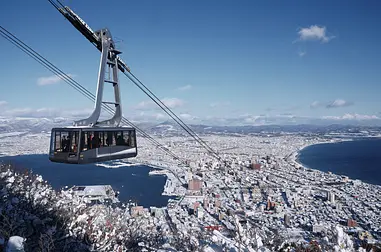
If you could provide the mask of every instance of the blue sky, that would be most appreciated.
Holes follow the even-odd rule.
[[[371,121],[381,119],[381,17],[378,11],[381,6],[380,1],[345,1],[296,1],[292,3],[285,1],[238,1],[115,1],[106,5],[104,1],[66,1],[62,2],[71,8],[95,30],[106,27],[110,29],[119,47],[123,52],[121,56],[137,77],[187,121],[209,122],[213,121],[257,124],[261,118],[297,121],[301,118],[340,121],[352,120]],[[46,1],[27,1],[15,0],[0,2],[0,24],[6,28],[90,90],[95,92],[100,53],[87,40]],[[0,65],[2,76],[0,98],[0,116],[61,116],[82,115],[90,112],[93,105],[73,89],[63,82],[56,82],[51,73],[0,36],[1,60]],[[150,103],[149,99],[126,78],[120,75],[122,83],[123,114],[136,121],[164,121],[167,117]],[[112,95],[111,90],[106,90],[106,99]]]

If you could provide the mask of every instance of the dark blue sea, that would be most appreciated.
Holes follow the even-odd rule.
[[[335,174],[345,175],[352,179],[359,179],[365,182],[373,184],[381,185],[381,139],[371,138],[363,139],[345,142],[313,145],[302,150],[299,155],[298,159],[301,163],[310,168],[326,172],[330,171]]]
[[[0,162],[7,163],[12,162],[18,169],[28,169],[33,171],[34,173],[42,175],[43,179],[48,181],[54,189],[60,189],[65,186],[78,185],[98,185],[107,184],[111,185],[113,189],[120,192],[119,199],[122,203],[132,200],[145,207],[154,206],[159,207],[166,206],[169,197],[160,195],[163,191],[166,180],[166,176],[148,176],[148,172],[154,169],[146,165],[115,168],[106,168],[101,166],[97,166],[93,164],[79,165],[73,165],[49,162],[48,155],[20,155],[22,156],[4,157],[0,157]],[[111,164],[109,161],[104,163]]]

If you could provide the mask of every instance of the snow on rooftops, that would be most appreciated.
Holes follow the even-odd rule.
[[[92,202],[96,201],[98,200],[102,202],[109,199],[110,200],[114,203],[119,202],[119,201],[116,194],[110,185],[84,185],[82,186],[75,186],[69,189],[68,192],[72,193],[77,196],[86,198],[87,199]]]

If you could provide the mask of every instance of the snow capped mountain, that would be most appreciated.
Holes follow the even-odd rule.
[[[313,132],[314,133],[341,132],[346,132],[351,133],[365,131],[363,130],[377,131],[381,130],[381,127],[377,127],[354,125],[344,125],[335,123],[329,125],[309,124],[287,125],[279,125],[275,124],[271,125],[253,126],[252,125],[240,126],[211,125],[195,124],[188,124],[189,128],[198,134],[258,134],[271,132],[272,133],[280,133],[284,132],[299,133]],[[51,118],[13,117],[0,117],[0,133],[25,132],[33,133],[50,132],[52,128],[70,126],[73,124],[73,119],[65,118],[61,117]],[[148,134],[164,137],[175,136],[188,136],[188,133],[174,121],[165,121],[158,124],[148,122],[134,123]]]
[[[186,132],[177,124],[175,122],[165,121],[165,122],[154,125],[149,126],[151,127],[146,128],[146,131],[150,134],[159,135],[164,137],[165,136],[173,136],[184,135],[184,132],[186,135]]]
[[[44,132],[49,132],[54,127],[59,127],[72,125],[72,120],[67,119],[63,118],[37,118],[15,117],[8,118],[6,117],[0,117],[0,132],[3,133],[19,131],[35,133]]]
[[[243,134],[274,133],[281,133],[285,132],[292,133],[308,133],[306,132],[314,133],[341,132],[355,133],[364,130],[377,131],[381,130],[381,127],[362,126],[338,124],[321,125],[317,124],[309,124],[287,125],[275,124],[271,125],[253,126],[252,125],[240,126],[213,125],[193,124],[188,124],[188,127],[198,134]],[[145,127],[144,129],[147,133],[164,136],[183,135],[189,135],[186,131],[175,122],[166,121],[162,123]]]

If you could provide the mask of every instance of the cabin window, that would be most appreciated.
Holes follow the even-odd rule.
[[[56,135],[55,131],[51,133],[50,149],[49,153],[52,154],[52,152],[54,152],[56,148],[55,147],[55,141]]]
[[[124,145],[124,140],[122,135],[122,131],[117,131],[119,132],[115,132],[116,144],[117,145]]]
[[[83,144],[81,143],[82,148],[80,149],[83,151],[96,148],[103,147],[118,145],[120,145],[117,140],[119,139],[120,143],[124,142],[120,140],[122,137],[122,132],[118,131],[83,131],[82,134],[82,140]]]
[[[123,131],[123,145],[130,146],[130,131]]]
[[[99,148],[100,139],[99,138],[99,132],[93,132],[93,136],[91,142],[92,149],[97,148]]]
[[[87,132],[82,131],[81,134],[81,139],[80,144],[81,146],[80,151],[86,151],[88,148],[87,133]]]
[[[84,140],[83,149],[81,150],[85,151],[90,149],[95,148],[94,142],[95,142],[94,136],[94,132],[90,131],[82,131],[82,140]]]
[[[136,134],[135,136],[136,133],[134,129],[132,132],[131,130],[131,147],[136,147]]]
[[[53,135],[52,149],[56,152],[76,152],[77,148],[78,148],[79,136],[79,132],[77,131],[55,131]]]
[[[69,132],[65,131],[61,131],[60,138],[60,145],[61,143],[60,148],[61,152],[69,152],[70,144]]]
[[[56,131],[55,134],[55,142],[54,147],[55,145],[54,152],[62,151],[61,148],[61,136],[59,131]]]
[[[91,149],[102,147],[113,146],[117,145],[122,146],[128,146],[135,147],[136,143],[135,135],[135,131],[131,130],[126,130],[122,131],[83,131],[81,135],[81,151],[85,151]],[[75,143],[79,144],[78,143],[78,134],[77,139]]]
[[[111,146],[115,145],[115,141],[113,136],[113,132],[105,132],[105,140],[106,146]]]
[[[93,132],[87,132],[88,148],[88,149],[92,149],[94,148],[93,145],[93,140],[94,136]]]
[[[136,147],[135,141],[136,141],[135,135],[135,131],[130,131],[130,146],[132,147]]]
[[[78,144],[79,132],[75,131],[69,133],[70,136],[71,146],[70,152],[77,152]]]
[[[98,132],[99,140],[99,147],[101,147],[106,146],[104,138],[104,134],[105,136],[104,132]]]

